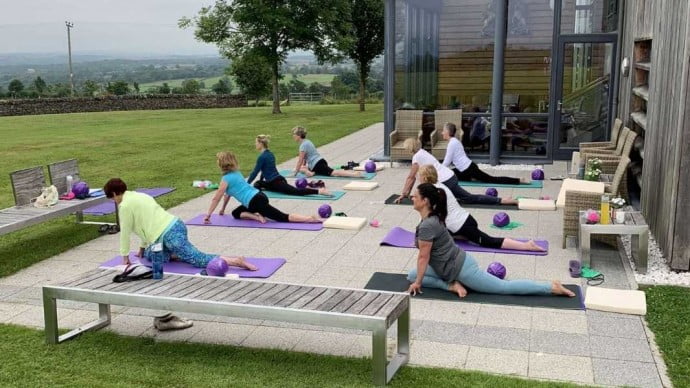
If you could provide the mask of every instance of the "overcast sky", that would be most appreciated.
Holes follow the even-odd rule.
[[[140,54],[214,54],[218,52],[214,46],[198,42],[194,39],[192,30],[182,30],[177,27],[178,18],[185,16],[194,16],[201,7],[213,4],[212,0],[0,0],[0,53],[25,53],[62,52],[67,50],[67,45],[65,21],[70,19],[74,24],[72,31],[72,52],[128,52]]]

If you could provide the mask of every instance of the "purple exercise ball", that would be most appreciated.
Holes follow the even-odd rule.
[[[73,185],[72,188],[72,192],[75,196],[76,198],[80,199],[84,199],[88,197],[89,195],[89,187],[87,183],[82,181],[83,182],[78,182]]]
[[[506,269],[504,265],[499,262],[493,262],[488,266],[487,271],[488,273],[500,279],[504,279],[506,275]]]
[[[302,189],[306,188],[308,184],[308,182],[306,178],[298,178],[295,183],[296,187]]]
[[[498,192],[496,188],[490,187],[486,189],[485,194],[489,196],[496,197],[498,196]]]
[[[531,176],[532,180],[544,180],[544,171],[541,169],[535,169],[534,171],[533,169]]]
[[[209,276],[213,276],[224,277],[228,270],[228,265],[225,260],[219,257],[216,257],[209,262],[206,267],[206,271]]]
[[[365,163],[365,170],[367,173],[371,173],[375,172],[377,167],[375,162],[374,162],[370,160]]]
[[[503,227],[507,226],[510,222],[510,218],[508,214],[504,212],[499,212],[494,215],[493,220],[493,224],[498,227]]]
[[[323,204],[318,208],[318,212],[319,216],[323,218],[327,218],[331,216],[332,212],[332,210],[331,206],[327,204]]]

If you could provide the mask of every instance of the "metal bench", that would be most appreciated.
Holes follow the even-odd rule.
[[[293,284],[166,274],[163,280],[149,279],[126,283],[113,283],[112,279],[116,271],[98,268],[83,275],[78,279],[52,286],[43,286],[43,297],[46,341],[50,344],[55,344],[72,338],[87,330],[94,330],[107,326],[111,321],[110,305],[117,305],[143,308],[287,322],[372,331],[372,357],[374,384],[385,385],[402,365],[407,363],[409,357],[410,309],[410,296],[406,293],[399,293],[330,287],[297,285]],[[99,303],[99,319],[86,325],[59,336],[56,303],[58,299]],[[387,359],[387,330],[397,319],[397,352],[389,363]]]
[[[49,208],[37,208],[31,205],[32,199],[40,195],[46,184],[43,166],[32,167],[10,173],[10,177],[15,203],[14,207],[0,210],[0,235],[9,233],[55,218],[75,213],[77,218],[77,223],[94,224],[107,224],[83,221],[83,215],[82,211],[88,208],[109,201],[105,196],[71,201],[59,200],[57,204]],[[74,174],[78,179],[78,169],[76,165],[76,160],[72,160],[49,165],[54,183],[65,185],[65,176]],[[73,166],[77,171],[67,169],[67,165]],[[65,175],[59,178],[58,171]],[[62,191],[58,189],[61,194],[66,188]]]

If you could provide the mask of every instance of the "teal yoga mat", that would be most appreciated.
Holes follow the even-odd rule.
[[[482,182],[472,181],[459,181],[460,186],[467,187],[484,187],[507,188],[521,188],[526,189],[543,188],[543,181],[539,180],[537,181],[532,181],[528,184],[517,184],[519,185],[511,184],[499,184]]]
[[[318,200],[326,201],[329,200],[337,200],[344,196],[347,193],[344,191],[331,191],[332,196],[331,197],[323,195],[308,195],[304,196],[290,195],[282,193],[270,191],[262,191],[268,198],[279,199]]]
[[[373,179],[376,175],[376,173],[370,173],[362,172],[362,178],[348,177],[339,177],[329,176],[315,175],[311,177],[307,177],[300,172],[295,178],[305,177],[305,178],[318,180],[319,179],[342,179],[349,180],[358,179],[369,180]],[[285,177],[292,177],[293,170],[289,170],[280,170],[280,174]]]

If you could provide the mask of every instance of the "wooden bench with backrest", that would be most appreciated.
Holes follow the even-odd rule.
[[[116,305],[141,308],[285,322],[372,331],[373,375],[375,385],[385,385],[402,365],[406,364],[409,356],[410,322],[410,294],[343,288],[299,285],[293,284],[184,275],[166,274],[163,280],[149,279],[123,283],[113,283],[112,278],[118,271],[98,269],[82,274],[78,279],[43,287],[43,298],[46,342],[54,344],[70,339],[88,330],[94,330],[107,326],[111,321],[110,305]],[[56,300],[69,300],[99,304],[99,319],[60,336],[58,332]],[[389,362],[387,356],[387,330],[397,320],[397,352]]]
[[[13,191],[15,206],[0,210],[0,235],[9,233],[52,219],[76,213],[78,223],[94,223],[83,221],[82,211],[88,208],[109,201],[105,196],[78,200],[59,200],[57,204],[48,208],[37,208],[33,206],[32,200],[41,194],[43,189],[46,185],[44,170],[42,166],[38,166],[10,173],[10,179]]]

